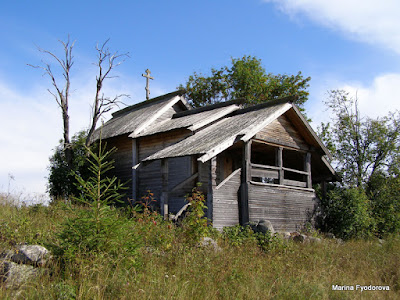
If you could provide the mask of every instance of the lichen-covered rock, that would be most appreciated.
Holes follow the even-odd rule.
[[[257,223],[256,231],[264,234],[268,232],[272,234],[276,233],[273,227],[271,222],[267,220],[260,220],[258,224]]]
[[[42,266],[46,261],[49,255],[49,251],[44,247],[39,245],[22,245],[18,247],[18,248],[12,256],[11,256],[10,260],[16,263],[23,264],[28,264],[38,266]]]
[[[309,236],[308,239],[310,242],[315,243],[321,243],[322,241],[320,238]]]
[[[34,267],[29,265],[19,264],[9,261],[0,261],[0,282],[4,283],[6,288],[16,289],[20,287],[25,282],[33,277],[38,274],[38,269]]]
[[[199,245],[202,247],[209,247],[213,249],[214,251],[218,251],[217,252],[222,250],[218,245],[218,243],[213,239],[209,237],[203,237],[200,242]]]
[[[293,241],[301,243],[304,243],[306,240],[307,238],[308,237],[302,234],[300,234],[298,235],[293,236]]]

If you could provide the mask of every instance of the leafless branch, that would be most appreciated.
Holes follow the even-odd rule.
[[[49,76],[52,85],[55,91],[48,90],[49,93],[54,97],[56,102],[62,111],[63,124],[64,146],[64,150],[68,164],[70,164],[71,160],[69,132],[69,114],[68,109],[70,82],[70,73],[71,67],[74,65],[72,52],[75,42],[76,41],[71,42],[69,35],[66,42],[58,41],[62,44],[64,53],[64,59],[60,59],[57,55],[50,51],[37,47],[39,52],[49,56],[53,60],[61,67],[62,71],[62,75],[64,83],[64,87],[62,88],[57,80],[55,75],[52,70],[50,63],[42,61],[42,66],[27,64],[34,68],[38,68],[43,70],[45,75]]]
[[[93,64],[95,64],[98,69],[98,73],[96,77],[96,92],[94,101],[92,107],[92,116],[91,123],[86,141],[86,145],[90,145],[91,138],[96,127],[98,121],[104,113],[109,112],[113,107],[118,106],[122,102],[118,100],[123,97],[129,97],[128,95],[124,94],[117,95],[113,98],[108,97],[104,96],[101,92],[104,84],[104,80],[117,77],[118,76],[110,76],[110,74],[113,70],[124,62],[128,57],[129,59],[129,54],[127,53],[120,54],[117,52],[112,53],[107,46],[109,39],[107,39],[100,47],[98,43],[96,46],[97,56],[97,62]]]

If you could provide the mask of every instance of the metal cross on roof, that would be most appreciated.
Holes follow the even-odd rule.
[[[146,74],[142,74],[142,76],[146,78],[146,88],[145,86],[146,94],[146,100],[149,100],[150,96],[149,83],[149,79],[152,79],[153,81],[154,78],[150,76],[151,73],[149,69],[146,69]]]

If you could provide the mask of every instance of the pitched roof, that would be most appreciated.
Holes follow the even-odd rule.
[[[132,138],[135,138],[152,135],[158,133],[172,131],[170,130],[185,128],[191,131],[195,131],[222,118],[227,115],[240,108],[237,104],[237,101],[229,101],[216,105],[208,106],[192,110],[179,112],[173,115],[171,119],[168,119],[153,125],[138,133],[133,133],[129,136]]]
[[[100,128],[96,130],[93,136],[93,140],[98,139],[101,131],[102,138],[105,139],[112,137],[130,133],[137,133],[145,129],[153,123],[158,118],[176,103],[181,101],[186,110],[190,108],[183,96],[184,91],[176,91],[171,93],[145,101],[125,108],[114,113],[112,118]]]
[[[223,118],[217,122],[197,132],[183,140],[159,151],[143,160],[145,161],[196,154],[204,154],[198,160],[204,162],[221,152],[239,140],[247,141],[256,133],[292,107],[290,102],[291,98],[283,99],[243,109],[237,110],[230,115]]]

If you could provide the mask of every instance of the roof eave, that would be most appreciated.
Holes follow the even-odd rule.
[[[332,159],[332,155],[315,132],[312,128],[308,122],[304,117],[298,108],[295,104],[292,104],[292,107],[294,111],[297,115],[304,126],[305,126],[313,140],[318,144],[320,148],[326,156],[330,159]]]

